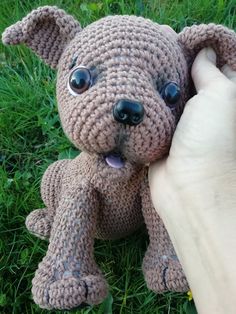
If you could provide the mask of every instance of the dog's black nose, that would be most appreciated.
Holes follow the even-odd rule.
[[[121,122],[119,123],[126,124],[132,126],[140,124],[142,122],[144,115],[144,109],[142,104],[134,101],[122,99],[117,102],[113,108],[113,115],[116,121]]]

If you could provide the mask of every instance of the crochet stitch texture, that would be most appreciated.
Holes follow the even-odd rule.
[[[106,297],[108,289],[107,282],[95,261],[93,253],[94,238],[115,239],[127,235],[138,228],[144,220],[148,230],[150,241],[142,266],[146,282],[149,288],[156,292],[171,291],[187,291],[188,285],[168,234],[158,214],[154,209],[151,201],[147,178],[147,164],[167,154],[176,125],[186,102],[191,95],[190,67],[196,54],[203,47],[212,46],[217,54],[219,67],[226,63],[236,69],[236,33],[221,25],[195,25],[184,29],[180,34],[176,34],[166,27],[141,17],[129,16],[108,16],[82,29],[79,23],[71,16],[56,7],[45,6],[31,12],[21,21],[7,28],[3,34],[3,43],[8,44],[26,44],[50,66],[58,70],[57,89],[58,106],[62,125],[66,135],[82,152],[76,159],[55,161],[46,171],[41,182],[41,194],[45,205],[45,209],[37,209],[30,213],[26,220],[27,229],[40,238],[49,238],[48,252],[39,265],[33,280],[32,292],[34,300],[40,307],[50,309],[72,309],[84,303],[91,304],[99,304]],[[129,101],[136,107],[140,104],[144,111],[143,120],[135,125],[118,121],[114,117],[114,106],[122,100]],[[72,94],[69,88],[71,73],[76,69],[85,67],[94,78],[88,89],[79,95]],[[180,97],[174,107],[170,107],[162,97],[162,89],[170,82],[176,83],[181,92]],[[112,160],[121,162],[121,167],[114,167],[105,160]],[[132,113],[133,108],[127,107]]]

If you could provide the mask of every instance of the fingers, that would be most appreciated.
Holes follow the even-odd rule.
[[[216,66],[216,55],[213,49],[211,48],[205,48],[200,51],[195,60],[192,67],[192,76],[196,90],[197,90],[198,93],[201,89],[205,89],[207,85],[213,81],[219,79],[225,79],[224,75]]]
[[[235,83],[236,83],[236,71],[233,71],[228,65],[224,65],[221,70],[224,75],[231,81]]]

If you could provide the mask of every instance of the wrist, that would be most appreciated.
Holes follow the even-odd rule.
[[[159,167],[162,169],[158,169],[158,174],[152,170],[149,174],[150,188],[154,206],[166,224],[167,224],[169,219],[173,225],[171,226],[178,229],[179,225],[184,223],[188,226],[185,228],[191,228],[195,221],[213,221],[220,224],[222,219],[226,221],[236,217],[236,195],[235,191],[236,181],[236,173],[232,172],[223,174],[216,176],[196,176],[187,174],[175,175],[167,174],[165,167]],[[170,176],[171,180],[168,179]]]
[[[234,307],[231,302],[228,302],[228,295],[235,293],[236,289],[235,285],[236,279],[235,265],[234,261],[236,257],[235,233],[236,219],[236,213],[235,208],[236,204],[235,187],[235,183],[219,177],[217,180],[212,178],[205,181],[183,186],[175,183],[175,179],[167,183],[165,179],[161,179],[161,187],[155,184],[155,191],[151,182],[151,191],[154,198],[155,206],[160,214],[167,229],[188,280],[198,310],[200,314],[217,313],[234,313]],[[159,189],[162,187],[162,193],[154,193]]]

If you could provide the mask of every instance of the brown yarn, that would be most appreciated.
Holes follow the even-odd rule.
[[[190,57],[190,59],[192,62],[194,57],[203,47],[210,46],[216,51],[217,55],[218,66],[221,67],[225,64],[228,64],[234,70],[236,70],[236,47],[235,32],[221,25],[216,25],[212,23],[207,25],[203,24],[199,25],[194,25],[190,27],[186,27],[178,36],[178,41],[185,51],[186,56]]]
[[[56,68],[61,54],[67,43],[74,37],[77,32],[81,31],[80,24],[71,16],[54,6],[45,6],[33,11],[29,14],[21,21],[6,29],[2,39],[5,44],[14,44],[25,43],[49,65],[53,68]]]
[[[32,292],[35,301],[40,307],[50,309],[71,309],[83,303],[98,304],[105,298],[108,288],[106,281],[94,260],[93,249],[94,238],[113,239],[129,234],[142,224],[144,216],[150,239],[150,243],[143,262],[143,271],[148,287],[156,292],[171,291],[187,291],[188,285],[167,232],[160,218],[152,205],[147,179],[147,164],[167,154],[176,125],[185,104],[190,95],[189,72],[192,62],[197,52],[203,47],[211,45],[217,52],[219,66],[226,62],[236,70],[236,37],[234,32],[225,27],[213,24],[193,26],[185,29],[178,35],[174,35],[164,27],[144,18],[132,16],[108,16],[92,24],[81,30],[80,25],[74,18],[58,8],[46,6],[33,11],[21,21],[10,27],[3,33],[3,43],[8,44],[25,43],[53,68],[58,68],[57,93],[58,105],[63,128],[70,140],[83,151],[75,160],[57,161],[48,168],[43,177],[41,187],[41,195],[46,207],[32,212],[26,219],[26,225],[29,231],[42,238],[49,238],[49,247],[46,255],[40,264],[33,280]],[[143,121],[135,126],[120,123],[115,120],[112,112],[115,105],[121,98],[142,104],[145,112]],[[71,71],[81,65],[89,69],[94,76],[94,81],[88,90],[77,96],[72,95],[67,88]],[[161,90],[168,81],[177,83],[181,91],[181,97],[173,111],[161,97]],[[118,170],[105,163],[105,157],[113,151],[118,151],[124,160],[124,166]]]

